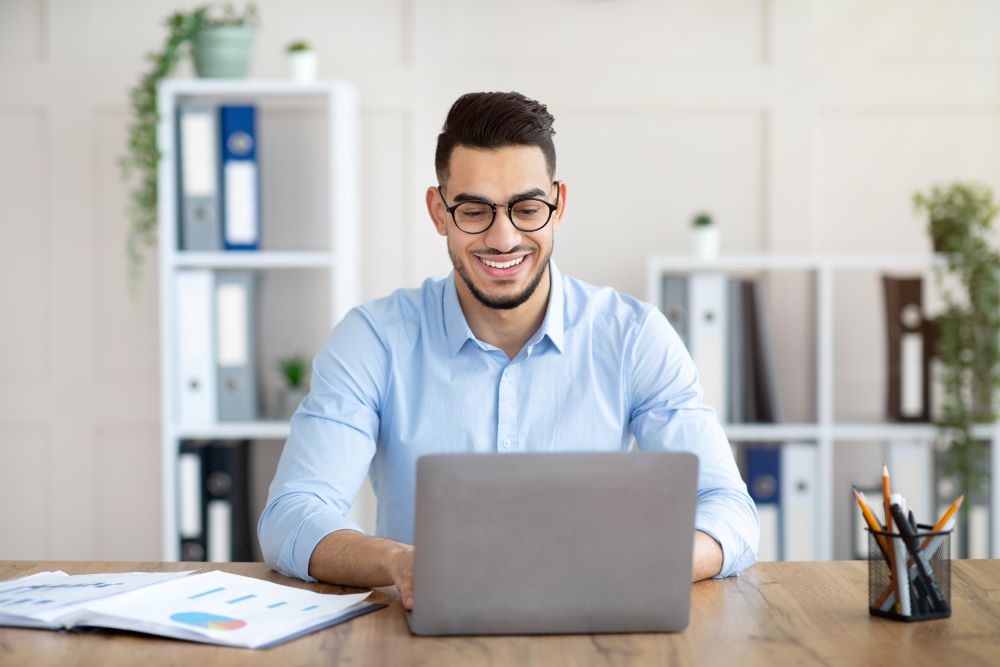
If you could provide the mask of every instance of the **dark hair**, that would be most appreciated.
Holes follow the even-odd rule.
[[[438,139],[435,157],[435,167],[439,181],[442,186],[449,176],[450,157],[455,146],[466,146],[475,148],[496,149],[511,145],[526,145],[537,146],[543,151],[550,178],[554,177],[556,164],[555,148],[552,137],[555,133],[553,126],[554,118],[547,110],[546,106],[517,92],[482,92],[464,94],[452,105]]]

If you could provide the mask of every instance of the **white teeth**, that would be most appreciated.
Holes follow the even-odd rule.
[[[498,263],[487,260],[483,258],[479,258],[483,261],[483,263],[492,268],[503,269],[509,268],[513,266],[517,265],[522,262],[525,256],[522,256],[507,262]]]

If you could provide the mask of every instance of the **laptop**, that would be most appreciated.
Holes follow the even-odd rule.
[[[634,451],[497,454],[434,454],[418,459],[414,536],[413,610],[406,615],[411,630],[416,635],[457,635],[666,632],[683,630],[689,622],[698,457],[691,453]]]

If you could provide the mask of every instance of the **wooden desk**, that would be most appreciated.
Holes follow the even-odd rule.
[[[393,589],[379,589],[372,599],[388,603],[390,607],[269,650],[256,651],[218,647],[111,631],[82,634],[0,627],[0,665],[143,665],[256,665],[338,664],[361,665],[699,665],[740,667],[813,664],[935,666],[1000,664],[1000,561],[955,561],[952,576],[953,618],[907,624],[870,617],[867,611],[867,566],[865,562],[773,563],[755,565],[738,578],[702,582],[694,585],[691,624],[685,632],[673,634],[512,637],[421,638],[410,635]],[[155,571],[192,569],[205,564],[138,562],[34,562],[0,561],[0,581],[36,572],[61,569],[71,574],[123,571]],[[219,569],[325,592],[344,592],[348,589],[325,585],[309,585],[277,575],[262,564],[213,564],[209,569]]]

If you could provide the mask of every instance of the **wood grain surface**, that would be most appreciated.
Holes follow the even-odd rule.
[[[700,582],[693,587],[691,624],[684,632],[668,634],[427,638],[410,636],[394,589],[377,589],[372,600],[388,603],[389,607],[272,649],[256,651],[212,646],[115,631],[58,632],[0,627],[0,665],[101,665],[176,665],[192,667],[262,665],[713,665],[744,667],[786,665],[963,665],[1000,665],[1000,560],[954,561],[952,575],[952,618],[911,624],[870,617],[867,610],[867,566],[865,562],[758,563],[737,578]],[[218,569],[321,592],[350,592],[355,589],[305,583],[282,576],[257,563],[216,564],[139,562],[57,562],[0,561],[0,581],[50,569],[75,574],[106,572]]]

